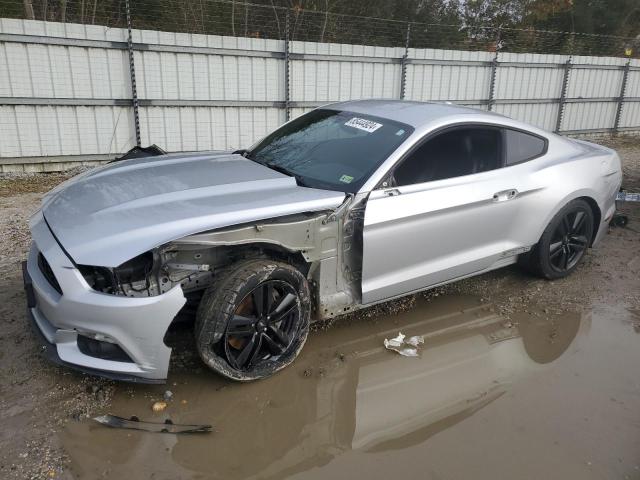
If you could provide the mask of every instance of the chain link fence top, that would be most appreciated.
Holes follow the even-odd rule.
[[[638,57],[640,52],[639,40],[629,37],[511,28],[481,25],[461,25],[420,23],[411,18],[401,20],[342,14],[324,11],[309,10],[299,7],[290,8],[269,4],[248,3],[229,0],[130,0],[132,27],[136,29],[284,40],[288,16],[289,40],[328,43],[359,44],[376,46],[405,47],[407,27],[411,24],[410,48],[424,48],[481,51],[493,51],[627,57]],[[0,17],[42,20],[127,28],[125,0],[0,0]]]

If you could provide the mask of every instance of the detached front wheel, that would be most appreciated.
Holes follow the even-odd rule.
[[[233,380],[248,381],[265,378],[290,364],[297,356],[304,344],[308,335],[310,319],[310,298],[307,280],[300,271],[288,264],[269,260],[250,260],[232,267],[205,292],[197,312],[195,333],[198,352],[205,363],[215,371]]]

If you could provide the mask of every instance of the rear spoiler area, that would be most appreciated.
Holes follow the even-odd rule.
[[[586,152],[595,155],[600,155],[604,154],[611,155],[617,155],[617,153],[612,149],[602,145],[597,144],[583,140],[571,138],[566,139],[573,143]]]

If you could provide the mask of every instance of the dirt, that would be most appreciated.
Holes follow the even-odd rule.
[[[514,478],[640,478],[640,265],[640,204],[621,204],[619,209],[630,217],[628,228],[612,229],[598,248],[592,250],[574,275],[551,283],[531,277],[514,266],[370,309],[315,327],[298,361],[269,380],[237,385],[209,372],[193,352],[189,325],[174,326],[169,339],[175,348],[168,382],[164,387],[120,384],[83,376],[44,362],[27,323],[20,268],[29,244],[27,221],[45,191],[69,177],[67,173],[0,177],[0,233],[4,249],[0,255],[0,395],[0,478],[353,478]],[[90,421],[90,417],[107,412],[127,417],[134,414],[145,420],[213,424],[214,433],[179,436],[109,429]],[[640,139],[622,138],[605,142],[619,151],[624,163],[624,188],[640,192]],[[399,333],[426,336],[419,358],[405,358],[383,348],[383,340]],[[165,400],[165,390],[171,390],[166,410],[153,413],[153,402]]]

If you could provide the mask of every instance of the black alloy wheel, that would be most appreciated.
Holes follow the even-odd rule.
[[[528,254],[523,255],[521,263],[537,275],[550,280],[562,278],[574,271],[583,258],[592,241],[594,229],[594,213],[589,203],[582,199],[576,199],[564,206],[553,218],[544,231],[539,241]]]
[[[232,366],[238,370],[243,371],[256,368],[260,368],[260,364],[286,352],[296,334],[296,329],[301,312],[296,292],[290,284],[279,280],[267,280],[256,287],[241,301],[233,315],[229,320],[225,333],[225,352],[227,359]]]
[[[211,369],[233,380],[248,381],[266,378],[293,362],[305,343],[309,330],[311,307],[309,287],[305,275],[292,265],[270,259],[252,259],[229,266],[226,271],[218,273],[213,282],[204,293],[197,312],[195,330],[196,344],[201,358]]]
[[[589,244],[589,236],[591,232],[591,226],[585,211],[579,209],[575,211],[571,211],[564,215],[553,233],[549,247],[549,262],[552,267],[559,272],[570,270],[577,264],[584,254]]]

